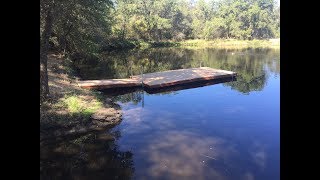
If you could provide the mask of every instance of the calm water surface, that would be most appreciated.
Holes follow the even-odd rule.
[[[99,133],[91,133],[66,139],[45,145],[41,149],[41,169],[40,178],[45,179],[87,179],[201,179],[252,180],[257,179],[261,180],[280,179],[280,84],[280,50],[255,49],[239,50],[225,50],[203,49],[198,50],[161,48],[142,51],[135,51],[105,54],[100,60],[92,60],[87,63],[79,62],[76,67],[79,74],[84,79],[123,78],[139,74],[143,68],[143,72],[153,72],[166,70],[204,66],[234,71],[238,73],[237,81],[230,82],[183,90],[166,92],[155,94],[149,94],[141,90],[117,96],[112,96],[105,92],[105,97],[111,97],[120,104],[123,111],[123,119],[121,124],[110,130]]]

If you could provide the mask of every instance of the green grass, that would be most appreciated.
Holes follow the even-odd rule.
[[[278,40],[256,40],[258,39],[252,40],[245,40],[227,39],[218,39],[214,40],[188,40],[180,42],[180,47],[185,47],[200,48],[211,47],[215,48],[232,49],[251,48],[280,48],[280,41]]]
[[[224,39],[205,40],[203,39],[193,39],[195,40],[173,41],[158,41],[160,42],[153,41],[131,40],[116,40],[110,43],[106,49],[112,50],[117,49],[131,49],[133,48],[144,49],[156,47],[173,47],[196,48],[211,48],[209,47],[215,48],[232,49],[255,48],[280,48],[280,39],[260,40],[257,39],[251,40]]]
[[[154,47],[173,47],[194,48],[214,48],[229,49],[233,49],[254,48],[276,48],[274,49],[280,48],[280,39],[260,40],[256,39],[252,40],[248,40],[226,39],[204,40],[202,39],[197,39],[193,40],[188,40],[177,42],[173,41],[153,42],[139,42],[140,44],[139,48],[141,49],[145,48]]]
[[[68,109],[68,111],[72,114],[82,114],[86,116],[93,115],[91,114],[95,113],[98,109],[103,107],[103,103],[96,98],[92,99],[86,99],[87,96],[76,95],[74,94],[72,95],[66,95],[60,100],[63,106]]]

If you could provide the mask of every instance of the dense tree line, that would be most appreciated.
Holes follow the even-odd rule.
[[[116,42],[135,41],[162,41],[171,40],[178,41],[186,39],[207,39],[224,38],[249,39],[256,39],[277,38],[280,34],[280,7],[276,7],[274,0],[68,0],[40,0],[40,90],[42,97],[49,95],[47,69],[47,55],[49,50],[53,48],[65,54],[95,54],[102,50],[104,47]]]
[[[276,5],[274,0],[224,0],[220,1],[216,0],[199,0],[195,1],[189,0],[118,0],[114,2],[115,7],[112,12],[114,24],[112,28],[114,36],[124,39],[137,39],[158,41],[165,40],[172,40],[193,39],[197,38],[204,39],[227,38],[246,39],[261,39],[279,37],[280,18],[279,9]]]

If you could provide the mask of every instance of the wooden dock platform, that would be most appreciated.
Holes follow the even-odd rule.
[[[229,78],[236,77],[237,74],[235,72],[217,69],[206,67],[202,67],[198,68],[182,69],[151,73],[143,74],[142,78],[141,75],[126,79],[120,79],[98,80],[93,80],[81,81],[77,84],[81,87],[91,89],[100,89],[128,87],[132,87],[143,86],[150,89],[160,88],[178,85],[189,83],[209,80]]]

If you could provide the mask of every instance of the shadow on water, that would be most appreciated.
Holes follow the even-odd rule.
[[[148,88],[144,89],[150,94],[153,94],[160,93],[176,91],[188,89],[195,88],[212,85],[222,83],[233,81],[235,81],[237,80],[236,77],[230,77],[232,78],[227,78],[212,80],[207,80],[196,82],[188,83],[179,85],[175,85],[167,87],[157,88]]]
[[[238,81],[236,77],[227,77],[229,78],[225,78],[210,80],[204,80],[196,82],[191,82],[183,84],[173,85],[172,86],[155,88],[141,87],[113,88],[98,90],[102,92],[107,96],[113,97],[116,96],[128,94],[131,94],[138,91],[140,92],[145,91],[150,94],[162,93],[176,91],[194,88],[212,85],[221,83],[225,83],[234,81]]]
[[[67,137],[61,140],[53,139],[42,143],[40,147],[40,179],[81,179],[131,179],[134,171],[133,162],[133,154],[129,151],[124,151],[126,152],[119,151],[116,141],[121,135],[120,131],[107,131],[98,134],[96,133],[88,133],[77,136],[73,136]]]

